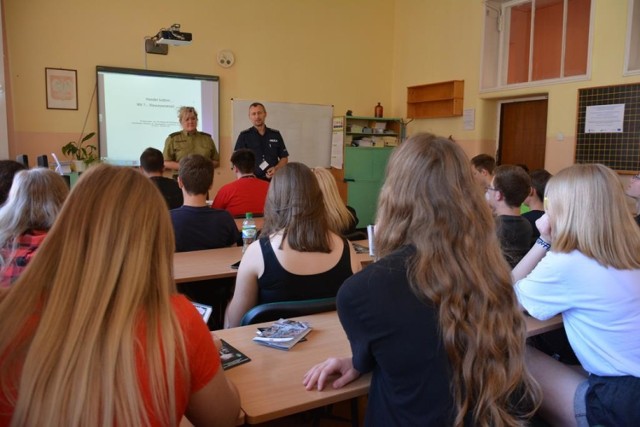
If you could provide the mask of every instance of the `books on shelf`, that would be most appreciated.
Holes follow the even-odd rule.
[[[286,319],[280,319],[267,328],[258,328],[257,336],[252,339],[259,344],[283,350],[288,350],[302,340],[312,329],[310,325],[306,322],[302,322]]]

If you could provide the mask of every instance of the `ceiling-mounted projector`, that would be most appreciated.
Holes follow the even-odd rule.
[[[180,32],[180,24],[173,24],[169,29],[163,28],[153,37],[145,37],[145,52],[148,53],[166,55],[168,54],[168,46],[171,45],[178,46],[191,44],[192,40],[192,33]]]
[[[181,26],[179,24],[175,24],[169,29],[163,29],[158,32],[156,36],[156,43],[159,44],[176,45],[174,46],[183,45],[189,45],[192,41],[192,35],[193,34],[179,31]]]

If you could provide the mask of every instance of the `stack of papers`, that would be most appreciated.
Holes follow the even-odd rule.
[[[288,350],[304,338],[312,329],[307,322],[300,322],[293,320],[280,319],[271,326],[264,328],[258,328],[257,336],[252,339],[259,344],[283,350]]]

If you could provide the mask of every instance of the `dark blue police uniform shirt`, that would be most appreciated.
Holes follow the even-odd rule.
[[[256,162],[254,170],[254,174],[259,178],[266,179],[266,170],[276,165],[280,159],[290,156],[285,146],[282,136],[278,130],[273,129],[266,127],[265,134],[262,136],[254,126],[241,132],[237,140],[234,150],[245,148],[253,151],[256,158]],[[270,165],[263,170],[260,168],[260,164],[265,161]]]

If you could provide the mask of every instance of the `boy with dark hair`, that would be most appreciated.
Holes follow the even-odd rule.
[[[176,252],[210,249],[232,246],[239,240],[239,232],[234,220],[227,211],[209,208],[207,204],[207,192],[213,181],[213,172],[214,166],[211,160],[197,154],[192,154],[181,159],[178,180],[178,184],[183,191],[184,206],[170,211],[173,224],[176,242]]]
[[[493,176],[494,170],[496,167],[496,163],[495,159],[491,156],[487,154],[479,154],[471,159],[472,168],[472,172],[474,177],[480,186],[485,189],[492,184],[491,183]]]
[[[543,169],[533,170],[530,174],[531,184],[531,190],[524,202],[530,209],[530,211],[523,214],[523,217],[529,221],[532,228],[532,237],[531,244],[532,246],[540,235],[539,231],[535,224],[536,221],[545,213],[544,204],[544,194],[547,183],[552,176],[549,172]]]
[[[174,209],[183,205],[183,198],[182,191],[175,180],[163,176],[164,168],[164,158],[162,152],[156,148],[149,147],[140,155],[140,166],[145,176],[149,177],[151,181],[155,184],[162,194],[166,202],[169,209]]]
[[[255,154],[250,149],[238,149],[231,155],[231,162],[237,179],[234,181],[221,187],[214,200],[212,207],[219,209],[225,209],[234,216],[243,216],[248,212],[256,214],[262,214],[264,210],[264,206],[269,185],[267,181],[256,178],[254,174]]]
[[[495,169],[492,183],[486,190],[486,197],[496,217],[497,234],[505,258],[512,268],[519,262],[530,249],[532,232],[530,223],[520,214],[520,206],[530,193],[531,181],[528,174],[520,167],[512,165],[501,165]]]

